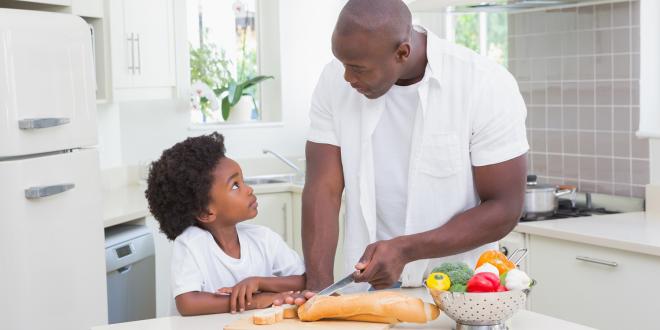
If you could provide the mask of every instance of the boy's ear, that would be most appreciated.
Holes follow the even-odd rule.
[[[215,221],[216,219],[216,210],[212,208],[209,208],[208,210],[199,215],[198,216],[197,218],[200,222],[205,223],[211,223]]]

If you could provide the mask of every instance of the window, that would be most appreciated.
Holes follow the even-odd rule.
[[[470,12],[455,12],[449,11],[447,14],[446,38],[491,58],[503,65],[507,65],[508,50],[507,39],[508,24],[507,13],[490,13],[482,12],[478,13]]]
[[[278,5],[267,4],[268,0],[187,0],[187,24],[190,58],[191,82],[193,86],[191,117],[191,124],[212,124],[227,121],[260,121],[274,116],[263,115],[264,97],[277,94],[273,91],[265,92],[267,88],[277,88],[278,84],[270,83],[271,76],[276,79],[277,68],[266,68],[261,65],[259,53],[263,51],[260,39],[273,37],[270,35],[263,36],[260,32],[269,29],[261,26],[259,20],[264,11],[273,11]],[[241,90],[241,83],[262,75],[269,76]],[[265,110],[278,111],[277,102],[268,102],[273,105]],[[201,82],[211,89],[203,89],[196,82]],[[219,103],[213,103],[213,93]],[[223,100],[228,105],[223,112]],[[267,19],[267,23],[272,24],[274,19]],[[237,116],[240,107],[242,114]],[[265,63],[275,63],[269,60]],[[280,53],[278,48],[275,53]]]

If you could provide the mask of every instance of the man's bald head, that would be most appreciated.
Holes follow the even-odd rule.
[[[412,28],[412,16],[407,6],[400,0],[349,0],[340,13],[334,32],[335,35],[344,37],[357,33],[363,33],[378,38],[391,45],[393,49],[403,42],[409,40]]]
[[[334,55],[345,67],[344,78],[355,90],[371,99],[377,98],[385,94],[397,80],[406,74],[408,61],[413,51],[411,13],[405,4],[400,0],[349,0],[340,13],[332,38],[332,51]]]

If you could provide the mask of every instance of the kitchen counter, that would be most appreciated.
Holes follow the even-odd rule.
[[[514,231],[522,233],[572,241],[613,248],[634,252],[660,256],[660,219],[652,218],[644,212],[625,213],[542,221],[522,222],[517,225]],[[103,214],[104,228],[149,216],[148,206],[144,193],[146,186],[136,183],[105,190],[103,197]],[[283,192],[302,193],[302,186],[288,183],[253,185],[255,194],[274,193]]]
[[[102,326],[91,328],[95,330],[188,330],[192,329],[199,330],[220,330],[226,325],[237,319],[249,316],[252,312],[247,312],[240,314],[221,314],[187,317],[176,316],[153,319]],[[567,330],[586,330],[591,328],[529,311],[523,310],[519,310],[507,323],[510,329],[515,330],[521,329],[546,330],[554,330],[558,329]],[[438,319],[423,325],[405,323],[394,326],[393,329],[430,329],[441,330],[445,329],[449,330],[453,328],[455,323],[442,312]],[[433,302],[425,289],[418,288],[416,289],[402,289],[408,294],[421,297],[423,300]]]
[[[640,253],[660,256],[660,219],[652,217],[645,212],[630,212],[617,214],[601,215],[553,220],[526,222],[520,222],[513,231],[523,233],[583,243]]]
[[[103,207],[103,222],[105,228],[145,217],[149,214],[148,206],[144,191],[146,186],[138,184],[128,184],[130,185],[120,186],[113,189],[104,190],[102,199]]]

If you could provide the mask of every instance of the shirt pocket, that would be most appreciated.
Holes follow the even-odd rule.
[[[460,163],[459,143],[457,133],[449,132],[444,133],[436,133],[430,134],[424,137],[421,147],[418,168],[420,172],[436,177],[446,177],[454,175],[459,171]]]

